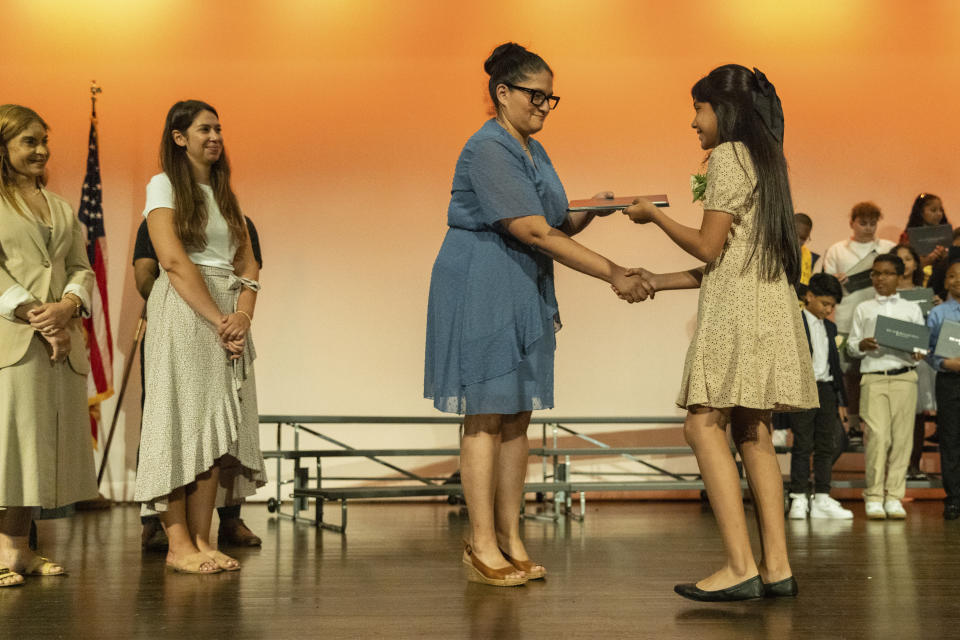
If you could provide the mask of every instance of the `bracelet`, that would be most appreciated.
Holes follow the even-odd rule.
[[[82,313],[83,304],[76,295],[69,293],[63,296],[64,299],[67,299],[72,301],[75,307],[72,317],[77,318],[81,317]]]
[[[246,318],[247,316],[248,321],[252,324],[252,317],[246,312],[242,310],[238,309],[237,309],[236,313],[238,313],[243,314]]]

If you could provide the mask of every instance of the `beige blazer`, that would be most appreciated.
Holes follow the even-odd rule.
[[[39,302],[59,302],[66,286],[74,282],[87,290],[89,300],[95,277],[89,264],[81,225],[64,198],[42,189],[51,213],[52,231],[49,249],[45,244],[36,222],[21,215],[6,201],[0,198],[0,295],[16,284],[24,288]],[[0,368],[15,364],[24,356],[34,335],[34,331],[29,324],[0,317]],[[90,369],[83,330],[79,319],[70,323],[71,350],[68,359],[72,368],[79,374],[87,374]],[[20,205],[26,211],[30,211],[21,198]]]

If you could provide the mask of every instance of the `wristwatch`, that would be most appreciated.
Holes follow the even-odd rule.
[[[74,311],[72,315],[73,318],[77,318],[81,317],[83,307],[82,303],[77,296],[73,295],[67,299],[72,300],[75,306]],[[64,297],[67,298],[66,294]]]

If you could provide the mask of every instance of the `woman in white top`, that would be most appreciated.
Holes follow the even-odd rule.
[[[208,543],[214,505],[236,504],[265,483],[265,470],[258,439],[258,417],[253,367],[255,354],[249,332],[259,288],[258,269],[242,213],[230,185],[230,173],[217,112],[207,103],[193,100],[177,102],[168,113],[161,143],[161,172],[148,183],[144,215],[162,270],[149,296],[147,310],[149,320],[145,344],[145,395],[136,498],[159,513],[169,539],[167,565],[178,572],[213,573],[240,569],[240,564]]]

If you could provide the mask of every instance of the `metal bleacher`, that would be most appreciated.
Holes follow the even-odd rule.
[[[261,415],[261,426],[275,425],[277,449],[263,452],[265,459],[275,460],[276,492],[267,502],[268,510],[281,516],[308,522],[317,527],[343,533],[347,528],[347,501],[361,499],[382,499],[445,496],[453,505],[462,500],[462,487],[456,474],[452,477],[433,477],[421,475],[387,459],[459,456],[460,448],[355,448],[321,431],[322,425],[438,425],[457,426],[462,431],[462,417]],[[530,422],[541,429],[540,446],[530,446],[530,457],[540,457],[543,481],[525,483],[525,493],[534,494],[550,508],[544,513],[523,515],[530,518],[555,520],[564,515],[582,520],[586,513],[586,495],[591,492],[662,491],[704,490],[699,473],[680,473],[668,470],[650,460],[650,456],[693,456],[688,446],[614,447],[574,429],[572,425],[678,425],[683,423],[683,416],[649,417],[587,417],[565,418],[534,416]],[[324,473],[323,460],[347,457],[367,459],[391,471],[388,476],[335,476]],[[572,458],[608,456],[626,460],[637,467],[635,471],[574,471],[571,466]],[[340,501],[340,524],[324,521],[324,504],[329,501]],[[907,482],[909,488],[937,488],[942,486],[939,479]],[[834,486],[848,488],[863,487],[863,479],[835,480]],[[557,444],[562,436],[584,442],[584,447],[562,447]],[[327,448],[301,448],[301,438],[309,438],[312,444],[320,440]],[[300,514],[309,508],[309,500],[314,500],[315,513],[311,519]],[[292,461],[292,473],[284,479],[283,461]],[[284,447],[284,434],[292,434],[292,446]],[[293,503],[289,512],[282,508],[289,499]],[[572,502],[576,493],[579,503],[575,511]],[[343,482],[364,484],[344,487]],[[315,461],[309,466],[303,464],[305,459]]]

